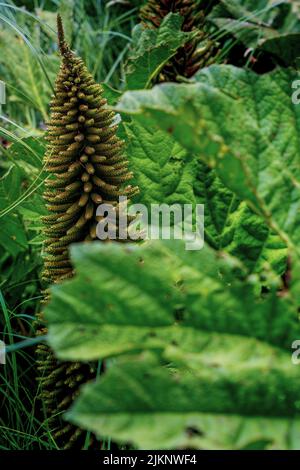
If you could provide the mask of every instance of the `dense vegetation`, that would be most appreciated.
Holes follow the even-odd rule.
[[[300,199],[299,142],[300,108],[295,99],[300,51],[300,6],[298,2],[262,0],[181,0],[115,1],[53,1],[0,3],[0,78],[6,84],[7,102],[2,107],[0,130],[0,189],[1,337],[7,345],[6,365],[0,365],[0,449],[113,448],[299,449],[299,367],[291,362],[293,341],[300,340],[299,307],[300,296],[299,207]],[[96,206],[103,200],[115,203],[121,194],[150,208],[151,204],[205,204],[205,247],[200,251],[187,251],[182,240],[161,240],[105,243],[96,239]],[[65,37],[62,28],[58,13],[64,18]]]

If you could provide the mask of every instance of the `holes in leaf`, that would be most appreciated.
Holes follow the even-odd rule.
[[[174,312],[174,317],[177,322],[181,322],[185,320],[186,316],[186,311],[184,307],[180,307],[182,308],[177,308]]]
[[[204,432],[199,429],[193,426],[190,426],[185,429],[185,433],[186,433],[188,437],[199,436],[204,436]]]
[[[153,338],[157,336],[156,332],[155,331],[151,331],[148,333],[148,337],[152,337]]]

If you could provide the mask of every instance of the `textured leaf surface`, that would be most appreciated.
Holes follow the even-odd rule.
[[[286,250],[285,243],[269,229],[263,218],[255,214],[228,189],[224,185],[214,170],[212,170],[194,154],[181,146],[170,133],[166,133],[158,128],[155,123],[149,119],[142,123],[133,116],[131,120],[123,121],[122,126],[123,131],[122,138],[126,139],[127,145],[127,154],[135,179],[134,183],[140,188],[140,192],[134,201],[143,203],[150,209],[150,204],[194,204],[205,204],[205,237],[208,244],[217,249],[222,249],[240,258],[250,271],[258,272],[262,269],[270,269],[279,274],[284,273],[286,266]]]
[[[147,88],[163,67],[176,52],[178,48],[182,46],[192,37],[193,33],[186,33],[181,30],[182,19],[180,15],[176,14],[169,14],[163,21],[158,30],[145,29],[141,26],[136,27],[133,38],[133,47],[128,63],[126,84],[128,89],[134,89]]]
[[[165,448],[181,447],[189,444],[201,448],[240,448],[264,441],[264,445],[271,448],[296,448],[300,447],[299,422],[295,420],[299,405],[298,394],[300,378],[298,369],[291,363],[291,343],[300,336],[297,307],[290,295],[279,297],[275,289],[262,297],[257,280],[252,276],[248,280],[239,265],[233,258],[221,258],[210,249],[193,252],[185,251],[184,242],[149,242],[140,246],[100,245],[78,245],[73,248],[72,255],[77,273],[74,279],[52,288],[52,298],[45,311],[49,324],[49,341],[59,358],[69,360],[88,360],[126,355],[120,365],[114,364],[97,384],[88,385],[68,416],[73,422],[102,435],[109,435],[122,442],[130,441],[142,448],[160,447]],[[149,359],[147,350],[160,355],[160,360]],[[141,358],[135,358],[135,353],[143,351]],[[165,363],[172,364],[171,370],[164,367]]]
[[[193,186],[196,177],[197,165],[196,159],[192,153],[187,151],[179,144],[174,139],[172,135],[167,134],[163,131],[158,129],[156,125],[150,122],[143,124],[132,118],[131,122],[123,122],[124,130],[124,136],[127,142],[127,152],[134,175],[136,184],[140,189],[139,196],[135,198],[135,201],[145,203],[149,208],[151,203],[164,203],[168,204],[179,203],[183,204],[188,203],[192,204],[196,202]]]
[[[208,167],[205,163],[198,161],[194,186],[194,192],[198,203],[205,204],[205,237],[210,246],[216,249],[225,251],[235,256],[246,265],[250,272],[260,272],[264,269],[270,269],[279,274],[284,273],[287,263],[287,253],[286,244],[273,232],[259,215],[255,213],[231,191],[226,187],[217,175],[215,170]]]
[[[199,84],[185,85],[168,84],[154,87],[151,91],[126,92],[117,107],[120,111],[133,114],[142,121],[149,116],[154,119],[159,127],[172,132],[176,140],[189,150],[199,152],[200,157],[210,166],[215,167],[218,175],[226,186],[255,210],[260,212],[271,227],[276,229],[283,238],[297,244],[299,240],[299,204],[300,200],[299,179],[299,136],[296,130],[300,120],[300,108],[293,104],[291,98],[291,85],[296,76],[295,72],[288,70],[281,70],[260,76],[248,71],[229,66],[212,66],[198,75]]]
[[[235,370],[226,368],[220,359],[227,344],[219,345],[220,349],[211,351],[211,356],[198,364],[198,369],[191,374],[187,371],[173,372],[161,367],[154,358],[146,359],[138,358],[133,361],[124,362],[111,368],[97,383],[86,386],[74,407],[67,415],[70,420],[97,433],[106,433],[119,441],[133,443],[142,449],[158,448],[163,449],[178,448],[225,449],[261,448],[276,449],[300,449],[300,421],[295,416],[298,408],[292,402],[297,403],[300,377],[298,371],[282,357],[282,364],[277,366],[278,354],[271,352],[261,363],[257,353],[250,347],[245,355],[243,349],[236,347],[234,353],[241,353],[240,357],[244,362]]]
[[[296,307],[290,297],[282,298],[271,292],[264,300],[260,297],[251,279],[246,281],[243,274],[235,279],[240,269],[230,258],[222,261],[210,248],[191,253],[185,250],[184,242],[170,242],[161,243],[152,241],[140,247],[134,246],[120,247],[117,243],[104,247],[100,245],[84,246],[74,246],[73,257],[77,270],[77,276],[63,285],[53,287],[51,302],[45,311],[50,323],[50,343],[60,357],[67,359],[93,359],[145,348],[163,348],[175,341],[180,343],[181,347],[189,349],[203,332],[217,332],[251,336],[264,341],[289,348],[292,342],[300,333]]]

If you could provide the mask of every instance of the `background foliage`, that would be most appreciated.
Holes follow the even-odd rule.
[[[7,103],[2,108],[0,131],[0,264],[1,338],[8,344],[7,365],[0,370],[0,449],[57,449],[51,428],[37,399],[36,360],[34,355],[35,315],[40,311],[43,285],[41,278],[43,239],[41,217],[45,212],[42,191],[47,175],[43,169],[44,133],[54,80],[59,66],[54,19],[58,9],[64,18],[68,39],[98,82],[103,82],[108,101],[121,116],[120,136],[127,141],[127,156],[140,192],[135,203],[205,203],[205,250],[188,253],[181,242],[148,242],[136,245],[98,244],[75,245],[70,249],[77,276],[52,288],[52,299],[45,311],[50,327],[47,340],[60,360],[87,362],[97,360],[101,373],[95,382],[87,384],[65,418],[86,430],[97,434],[101,449],[127,445],[140,448],[299,449],[299,371],[291,362],[291,343],[299,337],[298,309],[299,303],[299,142],[300,108],[292,103],[292,81],[296,80],[300,43],[300,2],[262,0],[198,1],[206,13],[206,31],[218,50],[213,65],[198,71],[190,80],[159,84],[160,72],[195,33],[181,31],[182,19],[179,14],[169,14],[158,29],[141,28],[138,12],[141,1],[45,1],[0,3],[0,77],[7,85]]]

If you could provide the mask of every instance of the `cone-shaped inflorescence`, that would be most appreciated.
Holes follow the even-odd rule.
[[[179,13],[183,18],[182,30],[186,32],[196,31],[197,33],[194,39],[186,43],[185,46],[179,49],[176,54],[164,68],[160,74],[159,81],[179,81],[180,77],[189,78],[193,76],[198,70],[213,63],[215,60],[217,52],[215,43],[210,39],[208,34],[205,30],[205,13],[196,0],[148,0],[145,6],[140,9],[140,17],[145,27],[158,28],[165,17],[170,13]]]
[[[44,195],[50,215],[45,218],[47,241],[44,277],[53,282],[71,275],[72,270],[68,256],[68,244],[79,241],[91,241],[96,239],[96,210],[98,205],[103,202],[117,203],[120,195],[131,197],[136,189],[128,186],[123,189],[124,183],[133,177],[128,170],[128,163],[122,153],[123,142],[116,136],[115,114],[107,109],[102,87],[94,82],[80,58],[76,57],[64,40],[61,20],[58,16],[58,32],[62,63],[56,82],[55,95],[51,103],[51,119],[48,125],[48,138],[49,143],[45,159],[46,170],[54,177],[48,179],[46,183],[47,190]]]
[[[73,53],[65,42],[61,19],[58,15],[58,38],[62,61],[55,88],[55,94],[51,103],[51,116],[47,135],[48,145],[45,157],[45,165],[49,175],[44,196],[50,214],[44,218],[46,239],[45,244],[45,260],[43,278],[50,283],[56,283],[73,275],[72,267],[69,257],[68,248],[71,243],[96,240],[96,225],[100,219],[96,215],[97,206],[103,202],[110,203],[115,206],[118,215],[118,202],[119,196],[131,197],[137,190],[126,183],[132,176],[128,169],[128,163],[122,153],[123,142],[116,136],[117,126],[114,113],[107,108],[101,86],[95,83],[92,77],[88,72],[82,60]],[[54,436],[61,447],[80,446],[83,442],[80,430],[64,423],[58,418],[70,405],[76,395],[80,385],[95,376],[94,366],[71,363],[58,363],[52,353],[46,345],[40,345],[38,349],[38,365],[42,400],[51,428],[55,430]],[[46,332],[46,326],[40,329],[39,334]],[[48,301],[47,291],[44,301]]]

